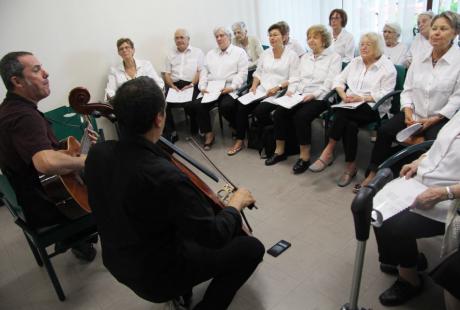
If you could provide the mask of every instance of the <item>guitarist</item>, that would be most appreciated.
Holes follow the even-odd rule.
[[[50,92],[48,74],[36,57],[31,52],[12,52],[5,55],[0,61],[0,73],[7,90],[6,96],[0,107],[0,168],[3,174],[7,176],[17,196],[18,203],[22,206],[26,222],[34,228],[38,228],[67,222],[82,216],[89,216],[73,201],[58,207],[47,197],[39,179],[39,174],[52,175],[59,175],[66,174],[83,169],[86,156],[74,157],[67,155],[58,149],[59,144],[51,129],[51,125],[37,108],[39,101],[49,96]],[[96,251],[91,243],[85,243],[71,249],[75,256],[83,260],[92,261],[96,255]],[[96,136],[94,132],[89,134],[91,140],[95,142]]]

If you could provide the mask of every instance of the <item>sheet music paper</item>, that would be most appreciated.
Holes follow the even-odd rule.
[[[178,91],[172,88],[169,89],[168,94],[166,100],[166,102],[177,103],[183,103],[192,101],[193,93],[193,87],[191,87],[184,90]]]
[[[209,81],[206,89],[209,93],[204,94],[201,102],[204,103],[208,103],[217,100],[221,94],[221,92],[225,87],[225,80],[217,80],[215,81]]]
[[[238,101],[244,105],[247,105],[252,102],[266,96],[266,92],[264,88],[263,90],[263,87],[258,87],[255,94],[251,91],[250,91],[246,94],[238,98]]]
[[[396,138],[397,141],[399,142],[403,142],[419,131],[423,126],[421,123],[414,123],[414,124],[404,129],[397,133]]]
[[[401,212],[410,207],[413,203],[418,195],[427,189],[427,187],[413,178],[407,179],[404,177],[400,177],[385,185],[384,188],[377,193],[373,200],[373,209],[380,212],[384,221]]]
[[[294,95],[290,96],[285,95],[276,99],[272,102],[287,109],[290,109],[295,106],[299,103],[303,101],[304,95],[298,94],[292,94]]]
[[[330,106],[332,107],[330,108],[342,108],[351,109],[355,109],[366,102],[362,101],[360,102],[348,103],[344,103],[342,102],[338,104]]]

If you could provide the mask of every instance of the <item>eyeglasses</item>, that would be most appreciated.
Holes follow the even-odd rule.
[[[329,19],[331,20],[341,20],[341,17],[339,16],[334,16]]]

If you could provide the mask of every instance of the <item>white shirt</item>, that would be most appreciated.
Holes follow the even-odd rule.
[[[126,72],[124,66],[122,62],[116,66],[111,67],[109,72],[107,85],[105,91],[105,98],[107,99],[114,96],[116,91],[121,85],[127,81],[132,79]],[[159,76],[156,72],[152,65],[150,61],[145,60],[141,60],[134,58],[136,66],[136,74],[135,78],[142,76],[147,76],[153,79],[158,85],[162,90],[164,86],[164,82]]]
[[[331,48],[336,52],[342,57],[342,62],[350,62],[354,57],[355,48],[354,43],[354,39],[352,34],[348,32],[344,29],[342,29],[339,35],[335,39],[333,36],[332,41]]]
[[[425,157],[419,164],[415,178],[428,187],[437,186],[450,186],[460,183],[460,113],[456,113],[450,121],[444,125],[439,132],[435,141]],[[449,206],[453,202],[446,200],[434,205],[437,210],[431,211],[427,211],[417,210],[417,213],[436,220],[434,216],[434,211],[439,212],[437,217],[446,218]]]
[[[384,46],[384,54],[396,65],[405,65],[408,51],[408,48],[406,44],[399,42],[398,42],[396,46],[392,47]]]
[[[286,81],[288,81],[296,76],[296,71],[299,64],[299,58],[295,52],[285,47],[280,59],[274,59],[273,49],[268,49],[263,52],[259,60],[257,68],[253,75],[255,77],[259,79],[261,85],[266,91]]]
[[[422,57],[414,58],[413,65],[410,66],[405,80],[404,89],[401,95],[401,109],[408,107],[413,109],[415,113],[415,119],[424,118],[440,114],[450,119],[460,107],[460,51],[457,46],[452,46],[438,61],[434,69],[432,64],[431,49]]]
[[[340,87],[345,89],[345,83],[348,87],[346,95],[371,96],[376,101],[367,103],[372,107],[385,95],[394,90],[396,82],[396,70],[393,63],[386,57],[383,55],[379,59],[367,69],[361,57],[361,56],[354,58],[336,78],[333,87],[335,88]],[[391,100],[387,100],[386,102],[379,106],[379,111],[380,117],[387,115],[389,110],[391,107]]]
[[[419,33],[415,36],[415,37],[411,44],[407,53],[405,65],[407,67],[409,67],[412,62],[417,55],[425,55],[429,49],[430,51],[432,47],[428,40],[423,36]]]
[[[291,83],[288,89],[289,91],[304,94],[313,94],[317,100],[321,100],[326,94],[332,90],[333,81],[337,75],[339,75],[342,69],[342,61],[340,55],[330,49],[325,49],[322,53],[315,58],[313,52],[309,51],[301,57],[297,80],[295,83]]]
[[[297,54],[298,57],[300,57],[306,53],[305,49],[300,45],[298,41],[290,37],[288,42],[285,46],[286,49],[289,49],[293,51]]]
[[[201,49],[193,47],[189,45],[184,52],[181,52],[176,48],[167,56],[165,66],[165,72],[171,74],[172,81],[176,82],[180,80],[192,82],[197,72],[201,70],[204,60],[204,54]]]
[[[248,44],[245,48],[237,42],[235,38],[232,39],[232,44],[233,44],[244,49],[248,55],[249,67],[256,67],[257,65],[258,60],[263,51],[263,50],[262,46],[260,42],[257,38],[252,36],[248,36]]]
[[[243,49],[230,44],[228,48],[224,51],[222,51],[218,48],[213,49],[208,52],[205,58],[205,63],[200,73],[199,88],[201,90],[206,89],[208,81],[219,80],[225,80],[226,82],[225,87],[231,87],[235,91],[241,87],[247,80],[248,68],[248,60],[246,52]]]

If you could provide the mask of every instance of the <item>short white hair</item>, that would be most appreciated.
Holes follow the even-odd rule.
[[[401,33],[401,28],[399,24],[397,23],[387,23],[383,26],[386,27],[387,27],[393,30],[397,35],[399,37]]]
[[[219,26],[219,27],[214,28],[213,32],[214,34],[214,36],[216,36],[218,32],[223,32],[231,41],[232,36],[232,32],[227,28],[223,26]]]
[[[247,29],[246,24],[242,21],[238,22],[235,22],[232,26],[232,30],[233,32],[237,30],[237,29],[241,29],[241,30],[246,32],[247,34]]]
[[[434,17],[434,13],[430,10],[423,12],[418,15],[418,17],[422,16],[423,15],[430,17],[432,19]]]
[[[190,39],[190,36],[188,31],[184,28],[179,28],[175,30],[174,37],[176,33],[181,32],[185,35],[183,36],[185,36]]]
[[[363,39],[366,38],[372,42],[373,42],[376,49],[376,51],[378,55],[378,57],[382,56],[384,52],[384,47],[383,40],[381,36],[374,32],[370,32],[363,34],[360,39],[360,46]]]

